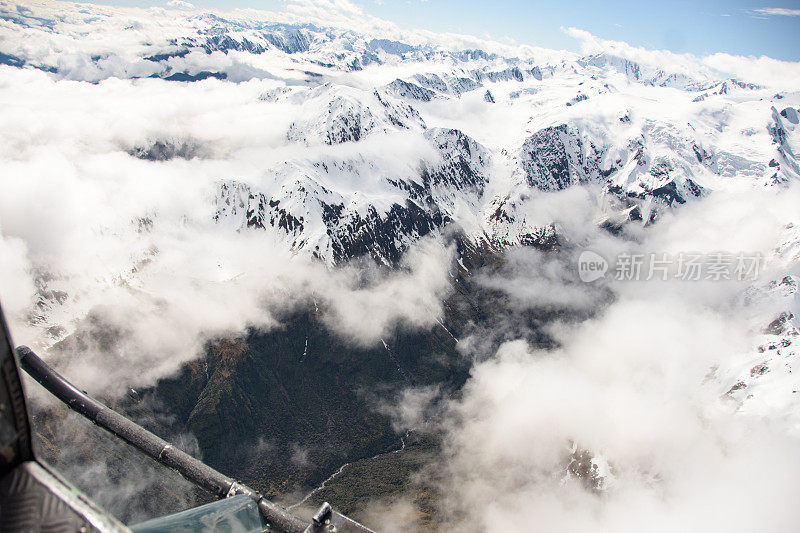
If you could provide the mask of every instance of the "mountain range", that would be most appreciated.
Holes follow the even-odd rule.
[[[201,11],[123,10],[85,4],[0,4],[0,73],[62,87],[77,84],[115,93],[223,95],[217,102],[247,110],[230,118],[251,128],[232,137],[221,122],[203,121],[184,127],[204,105],[202,99],[182,117],[149,125],[132,124],[129,132],[102,139],[103,154],[159,176],[171,169],[200,169],[203,207],[171,218],[150,205],[136,205],[140,216],[117,219],[117,229],[96,231],[143,240],[167,227],[198,223],[232,235],[264,236],[265,243],[331,271],[368,261],[386,274],[408,271],[408,251],[433,238],[455,251],[448,269],[448,292],[436,323],[416,329],[397,324],[381,342],[355,346],[331,329],[315,299],[280,315],[282,327],[269,331],[253,327],[212,339],[174,372],[108,400],[163,433],[196,437],[196,451],[209,463],[289,503],[349,462],[369,476],[395,474],[438,447],[440,435],[413,435],[408,450],[377,398],[395,396],[408,387],[431,387],[458,398],[473,366],[460,341],[480,334],[494,350],[516,333],[543,350],[557,343],[546,326],[556,320],[581,321],[599,310],[518,309],[505,291],[484,282],[504,271],[509,255],[527,249],[562,258],[590,243],[583,228],[635,242],[648,229],[717,195],[790,190],[800,179],[800,94],[706,70],[690,72],[606,52],[584,55],[535,51],[517,56],[475,48],[464,49],[303,22],[281,22],[246,13],[214,14]],[[763,409],[762,399],[776,398],[788,411],[797,407],[792,369],[797,363],[799,226],[787,225],[770,260],[781,275],[750,288],[749,299],[779,295],[781,309],[763,328],[762,342],[739,367],[718,370],[719,388],[746,411]],[[25,318],[54,360],[116,342],[118,333],[90,308],[75,275],[44,263],[36,268],[36,299]],[[159,251],[148,251],[85,283],[112,284],[143,293],[142,282]],[[374,480],[344,475],[345,485],[327,484],[322,495],[340,494],[342,511],[361,513],[365,504],[357,486]],[[63,452],[71,439],[43,429],[39,435],[49,459],[76,473],[87,463]],[[593,488],[601,487],[592,453],[575,448],[564,466],[574,477],[590,476]],[[130,520],[173,509],[153,504],[144,509],[128,509],[98,494],[101,502]],[[421,487],[413,497],[432,510],[430,487]],[[117,479],[125,472],[118,455],[106,467]],[[592,297],[606,303],[614,298],[599,288]],[[379,489],[390,496],[406,489],[392,485]],[[433,510],[422,518],[428,526],[438,520]],[[163,194],[187,195],[177,187]]]

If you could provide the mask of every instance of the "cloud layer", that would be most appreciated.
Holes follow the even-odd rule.
[[[444,499],[440,510],[448,527],[466,531],[543,529],[549,531],[672,531],[685,528],[709,531],[787,530],[800,516],[792,503],[799,495],[794,480],[800,468],[796,453],[800,431],[792,387],[798,382],[780,366],[797,361],[792,347],[769,363],[772,372],[784,374],[795,384],[772,390],[777,396],[755,388],[744,402],[757,408],[746,415],[739,398],[728,393],[738,374],[766,357],[755,349],[763,341],[762,328],[776,315],[781,298],[751,299],[749,282],[606,281],[614,299],[594,299],[594,316],[578,323],[554,320],[546,327],[559,346],[549,351],[531,346],[519,330],[518,339],[505,342],[491,357],[476,364],[459,398],[430,406],[438,391],[409,389],[396,412],[399,427],[443,432],[444,453],[421,474],[435,481]],[[800,274],[796,259],[786,263],[772,252],[783,238],[781,228],[796,220],[800,188],[774,192],[719,194],[674,214],[638,235],[635,243],[595,235],[585,246],[611,258],[622,249],[635,253],[688,249],[706,251],[739,247],[771,257],[759,285],[788,273]],[[554,265],[536,254],[513,256],[503,275],[482,282],[507,292],[518,307],[562,309],[566,315],[592,304],[591,291],[576,291],[574,257],[553,275]],[[578,477],[575,460],[590,457],[594,477]],[[465,351],[479,356],[482,345],[468,342]],[[797,294],[789,305],[800,305]]]

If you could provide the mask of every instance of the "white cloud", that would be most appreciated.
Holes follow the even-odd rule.
[[[800,16],[800,9],[781,8],[773,7],[766,7],[762,8],[754,9],[754,12],[765,15],[776,16],[789,16],[791,17]]]
[[[793,481],[800,468],[795,452],[797,442],[764,420],[740,418],[718,397],[725,392],[702,383],[711,363],[742,347],[720,318],[696,309],[687,310],[684,302],[623,301],[615,304],[603,317],[567,334],[563,349],[550,353],[536,352],[520,341],[504,345],[493,360],[477,366],[461,400],[448,415],[450,421],[445,454],[446,519],[460,530],[553,531],[672,531],[690,526],[705,531],[789,530],[800,516],[792,503],[799,495]],[[594,494],[578,480],[566,478],[572,443],[609,462],[613,476],[603,494]]]
[[[167,6],[173,8],[178,9],[191,10],[196,8],[192,3],[182,0],[169,0],[166,4]]]
[[[436,403],[441,394],[440,387],[436,385],[406,388],[398,395],[390,401],[382,400],[378,402],[377,410],[391,418],[394,430],[399,433],[414,429],[419,429],[426,421],[430,420],[436,407]]]
[[[794,90],[797,86],[794,80],[800,79],[800,62],[791,62],[778,60],[765,56],[758,57],[746,56],[737,56],[725,53],[716,53],[702,58],[703,64],[717,71],[731,74],[741,80],[761,85],[790,90]]]
[[[5,313],[12,313],[17,316],[31,307],[34,302],[35,287],[30,275],[31,265],[28,259],[28,252],[26,242],[19,238],[4,236],[0,227],[0,271],[3,283],[2,302]]]
[[[21,105],[0,116],[0,174],[18,177],[6,183],[0,201],[0,268],[2,299],[18,343],[37,345],[43,331],[26,320],[36,297],[37,270],[50,275],[49,289],[65,291],[68,299],[48,312],[52,324],[64,325],[68,331],[100,325],[119,332],[118,346],[110,352],[63,360],[65,372],[90,390],[111,386],[145,384],[178,368],[179,364],[202,353],[204,341],[219,335],[242,333],[247,327],[274,328],[286,306],[319,304],[323,319],[334,332],[357,344],[374,344],[394,326],[425,327],[435,324],[449,286],[450,250],[435,242],[423,242],[409,254],[405,268],[390,274],[358,264],[332,272],[306,255],[295,255],[280,236],[267,231],[238,232],[214,222],[214,196],[219,179],[237,178],[254,184],[271,183],[263,171],[289,159],[312,160],[362,156],[396,175],[418,160],[427,143],[378,139],[340,148],[286,145],[285,133],[302,108],[286,102],[268,104],[257,99],[265,91],[283,84],[270,80],[235,83],[180,84],[154,80],[109,79],[96,84],[57,81],[38,70],[8,69],[2,91]],[[132,158],[126,151],[159,139],[196,143],[209,157],[155,163]],[[148,217],[154,222],[148,231],[139,232],[137,220]]]
[[[476,365],[458,400],[453,400],[439,420],[445,434],[443,455],[433,462],[425,476],[442,480],[439,489],[445,494],[443,511],[447,526],[466,531],[675,531],[689,527],[704,531],[789,530],[800,517],[800,511],[791,504],[800,496],[794,481],[799,472],[797,415],[791,406],[761,405],[775,416],[745,416],[725,393],[731,385],[729,369],[748,369],[761,326],[769,321],[773,311],[741,304],[746,284],[618,282],[610,286],[616,294],[609,304],[595,308],[597,315],[578,324],[556,323],[545,329],[557,340],[557,349],[536,349],[522,339],[504,343],[493,357]],[[779,241],[779,228],[797,217],[796,202],[800,202],[800,186],[785,190],[723,194],[685,208],[638,235],[640,251],[671,250],[675,247],[699,250],[739,247],[766,253]],[[571,290],[568,280],[550,275],[548,263],[531,254],[518,256],[509,266],[517,278],[546,279],[551,291],[563,295],[558,305],[567,312],[586,306],[585,295]],[[600,465],[611,465],[601,494],[567,473],[573,445],[590,453]],[[517,303],[535,309],[543,302],[540,291],[516,290]],[[426,397],[411,389],[409,413],[419,413]],[[595,240],[590,246],[599,249],[609,246]],[[781,392],[790,397],[794,385]]]

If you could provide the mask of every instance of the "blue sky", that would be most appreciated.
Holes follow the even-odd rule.
[[[499,40],[513,39],[517,43],[577,51],[579,42],[561,32],[559,28],[571,26],[586,30],[600,38],[623,41],[636,46],[705,55],[717,52],[725,52],[737,55],[769,56],[777,59],[800,61],[800,1],[765,0],[756,2],[743,0],[713,1],[709,0],[656,2],[627,0],[613,2],[569,1],[542,2],[515,0],[498,0],[491,2],[472,0],[351,0],[366,13],[395,22],[402,28],[464,33]],[[189,0],[198,8],[230,9],[236,7],[249,7],[281,11],[285,6],[284,0]],[[95,3],[148,6],[165,4],[154,0],[108,0]]]

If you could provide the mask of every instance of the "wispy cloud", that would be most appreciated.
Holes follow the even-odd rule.
[[[766,7],[762,8],[754,9],[754,12],[764,15],[777,16],[788,16],[793,17],[800,16],[800,9],[781,8],[775,7]]]

